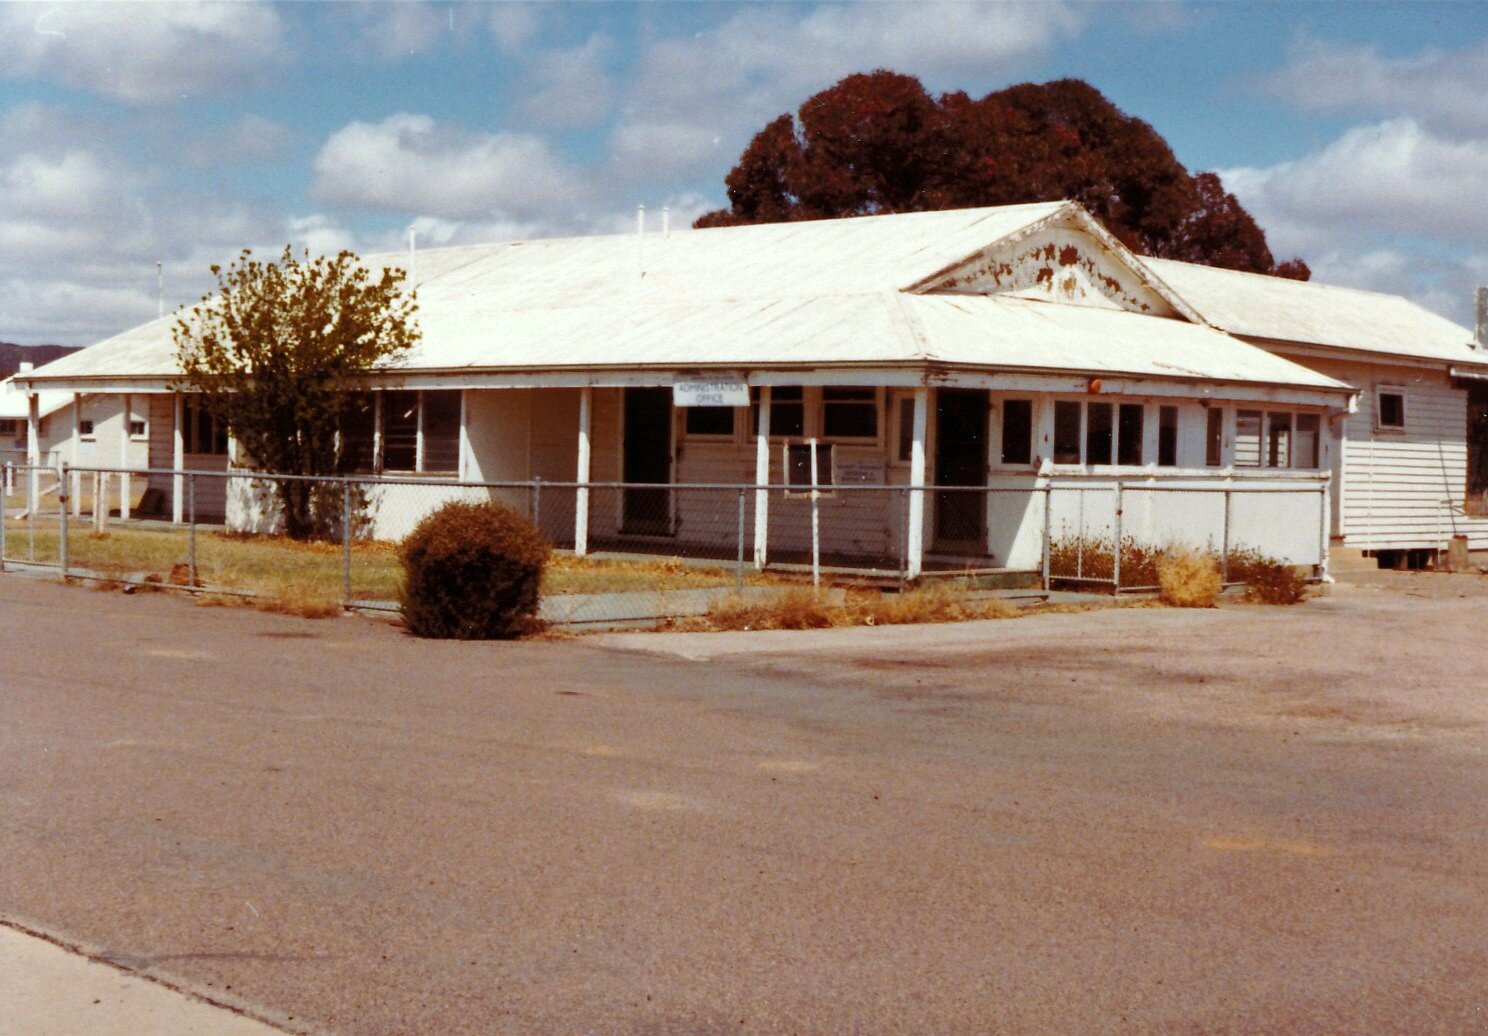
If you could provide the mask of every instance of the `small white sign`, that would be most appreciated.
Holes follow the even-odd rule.
[[[673,407],[746,407],[750,405],[750,397],[748,385],[742,378],[683,379],[673,383]]]
[[[881,484],[885,481],[883,461],[852,459],[839,456],[836,461],[836,479],[839,484]]]

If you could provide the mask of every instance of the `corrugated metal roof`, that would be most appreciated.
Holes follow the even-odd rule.
[[[1238,335],[1334,348],[1455,362],[1483,362],[1484,356],[1472,348],[1472,332],[1403,297],[1180,262],[1147,258],[1143,260],[1211,325]]]
[[[18,419],[25,420],[28,416],[27,392],[14,384],[14,376],[0,380],[0,419]],[[60,409],[71,401],[73,393],[53,390],[38,392],[39,415],[44,417]]]
[[[1203,378],[1332,389],[1339,384],[1203,326],[1163,318],[999,297],[911,295],[903,290],[996,242],[1072,212],[1072,203],[1040,204],[656,234],[534,241],[418,251],[412,261],[423,339],[401,369],[495,371],[622,367],[727,368],[945,363],[1012,369]],[[170,332],[176,318],[165,317],[63,358],[35,373],[42,380],[170,379],[177,374]],[[368,265],[406,264],[408,255],[368,256]]]
[[[933,359],[946,363],[985,365],[1001,369],[1071,370],[1101,374],[1168,379],[1185,378],[1346,390],[1342,383],[1208,327],[1128,312],[1011,298],[948,296],[904,296],[904,305],[923,331]]]

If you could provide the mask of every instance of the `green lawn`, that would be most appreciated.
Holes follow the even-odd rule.
[[[306,597],[337,601],[342,596],[343,556],[341,544],[296,543],[282,537],[242,535],[200,531],[196,535],[197,576],[206,585],[276,597]],[[544,594],[564,594],[676,589],[728,585],[736,579],[732,569],[691,567],[675,559],[639,560],[601,560],[554,556],[544,579]],[[181,529],[121,528],[117,523],[104,535],[95,534],[84,521],[68,530],[69,566],[115,576],[155,575],[169,581],[173,568],[188,561],[188,531]],[[401,574],[394,543],[372,542],[352,545],[352,598],[359,600],[391,600],[397,597]],[[57,563],[59,530],[55,513],[39,516],[32,531],[24,520],[6,519],[7,558]],[[750,572],[749,583],[760,578]]]

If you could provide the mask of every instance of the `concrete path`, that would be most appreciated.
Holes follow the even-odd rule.
[[[47,940],[0,923],[0,1036],[116,1036],[137,1036],[146,1032],[179,1036],[264,1036],[281,1032],[262,1023],[178,991],[70,952]]]

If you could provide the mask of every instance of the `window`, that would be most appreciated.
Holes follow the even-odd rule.
[[[1405,430],[1405,395],[1403,389],[1380,387],[1377,391],[1376,420],[1376,429],[1401,431]]]
[[[89,419],[80,419],[78,423],[78,429],[81,440],[92,440],[96,439],[95,428],[95,424],[93,420]]]
[[[423,473],[438,473],[453,474],[458,472],[460,427],[461,394],[457,389],[421,392],[423,453],[419,471]]]
[[[822,390],[823,435],[832,438],[876,439],[878,434],[878,390],[872,387],[845,387],[829,386]]]
[[[20,428],[21,422],[16,419],[0,419],[0,436],[14,436],[20,434]]]
[[[684,426],[687,435],[695,437],[732,437],[734,430],[734,408],[719,406],[684,407]]]
[[[1088,403],[1086,410],[1085,451],[1085,464],[1090,465],[1111,465],[1112,455],[1114,434],[1113,423],[1113,406],[1109,403]]]
[[[129,419],[129,434],[132,439],[143,439],[147,437],[148,431],[147,420],[140,418],[131,415]]]
[[[907,462],[912,460],[913,444],[913,428],[915,401],[911,395],[898,400],[897,460]]]
[[[811,459],[813,448],[811,443],[791,443],[786,446],[785,471],[787,485],[794,488],[810,489],[812,485]],[[831,444],[818,442],[815,446],[816,462],[816,487],[829,487],[833,486],[833,450]]]
[[[1024,399],[1007,399],[1002,402],[1002,435],[1000,457],[1003,464],[1027,464],[1031,462],[1032,450],[1032,401]]]
[[[773,437],[799,437],[804,435],[804,392],[801,386],[777,386],[772,388],[769,435]],[[759,425],[759,388],[751,389],[754,401],[752,405],[750,431],[751,437],[756,437]]]
[[[1237,410],[1236,415],[1235,448],[1235,465],[1243,467],[1259,467],[1261,463],[1261,438],[1262,412],[1255,410]]]
[[[1081,460],[1081,441],[1082,403],[1067,401],[1056,401],[1054,417],[1054,463],[1059,464],[1079,464]]]
[[[1170,405],[1159,406],[1158,451],[1157,465],[1163,467],[1177,467],[1178,425],[1178,407]]]
[[[185,452],[189,454],[226,456],[227,452],[227,430],[225,422],[218,421],[202,404],[200,395],[186,395],[183,400],[184,442]]]
[[[417,391],[387,391],[383,398],[383,446],[382,469],[390,471],[413,472],[417,470],[418,396]]]
[[[1142,404],[1121,404],[1118,409],[1117,450],[1117,463],[1121,465],[1136,466],[1142,464],[1145,409]]]
[[[1294,467],[1292,456],[1292,414],[1286,413],[1268,412],[1267,417],[1267,467]]]
[[[366,473],[375,472],[375,425],[376,411],[374,393],[368,392],[355,394],[342,417],[340,432],[342,460],[345,470]]]
[[[1223,457],[1223,440],[1224,410],[1212,407],[1207,410],[1206,437],[1206,466],[1217,467],[1222,465]]]
[[[1320,434],[1321,424],[1319,414],[1297,414],[1295,421],[1295,429],[1292,448],[1293,466],[1300,468],[1318,468],[1320,464]]]

